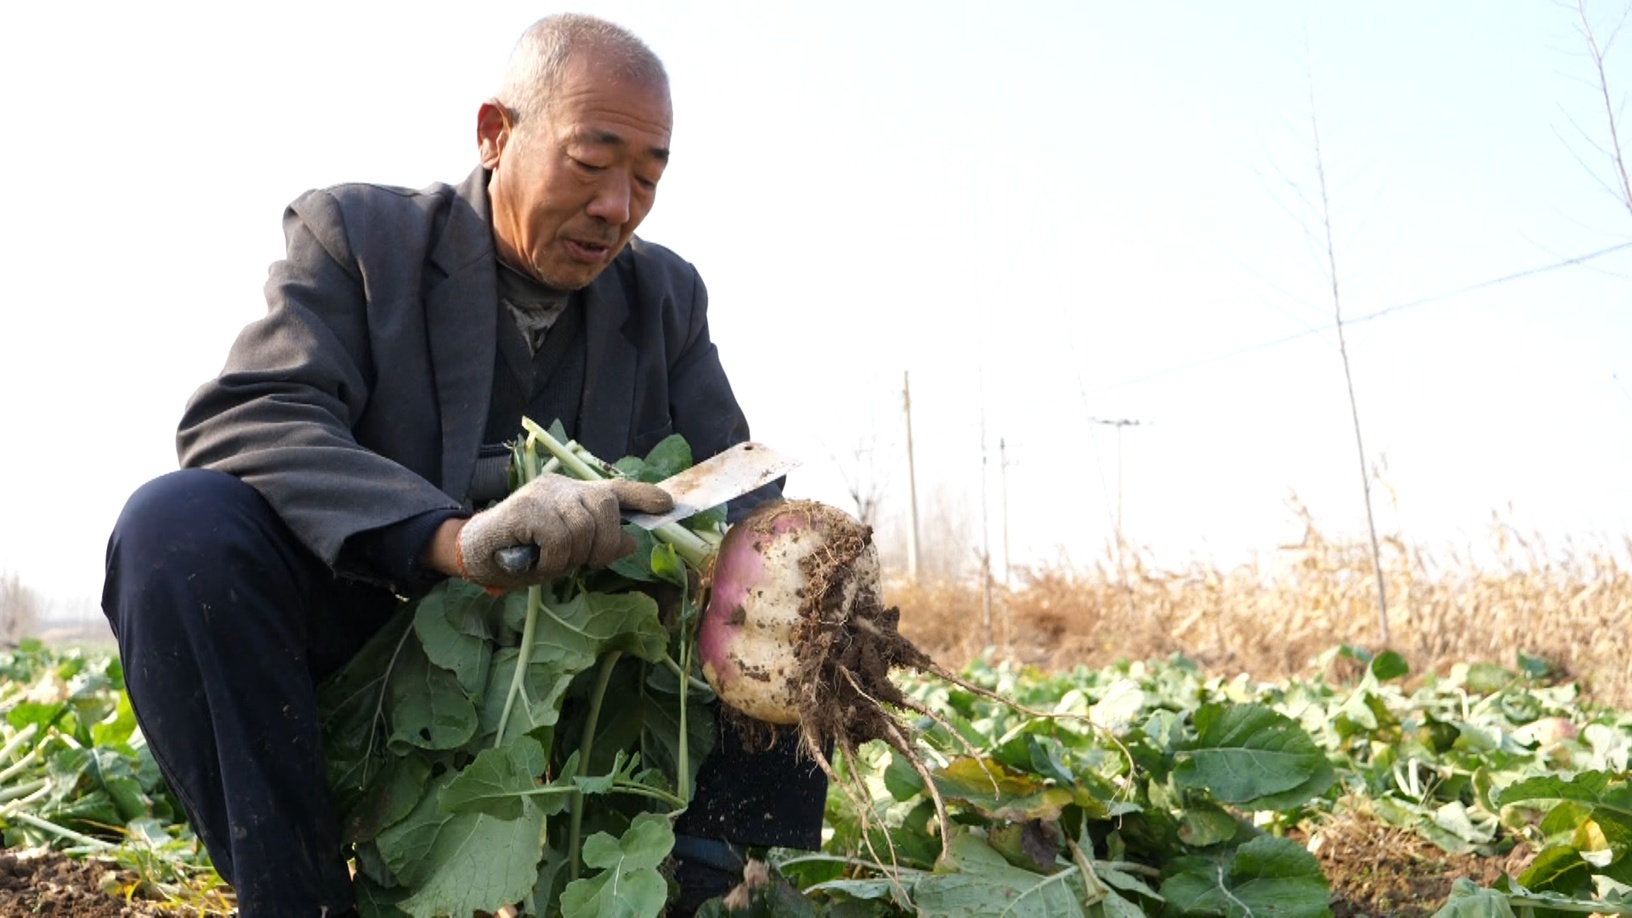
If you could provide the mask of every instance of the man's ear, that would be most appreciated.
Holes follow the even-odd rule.
[[[510,119],[507,109],[494,98],[482,103],[478,113],[477,126],[478,145],[481,165],[490,171],[497,167],[502,154],[510,139],[511,129]]]

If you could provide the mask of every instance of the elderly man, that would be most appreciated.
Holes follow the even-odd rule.
[[[182,469],[147,483],[131,497],[110,538],[103,606],[118,638],[133,706],[160,767],[247,916],[339,915],[354,906],[345,856],[325,775],[313,685],[342,666],[399,605],[452,575],[500,589],[548,581],[579,565],[606,565],[632,549],[619,512],[667,509],[668,496],[649,484],[575,484],[554,476],[473,514],[493,497],[491,448],[516,435],[521,416],[561,420],[570,434],[602,457],[644,453],[669,433],[681,433],[701,459],[747,438],[748,428],[709,336],[704,286],[692,265],[632,235],[651,208],[669,157],[671,106],[665,69],[641,41],[616,26],[584,16],[555,16],[533,25],[518,46],[500,93],[476,113],[480,167],[459,186],[435,185],[419,191],[353,184],[307,193],[284,214],[288,255],[269,272],[267,315],[242,331],[219,377],[200,388],[187,406],[177,438]],[[728,885],[732,844],[817,847],[826,780],[787,748],[755,754],[724,726],[680,829],[682,890],[692,902]],[[538,566],[517,576],[495,563],[498,548],[528,542],[540,546]],[[738,516],[774,488],[731,507]]]

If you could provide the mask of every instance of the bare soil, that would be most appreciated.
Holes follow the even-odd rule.
[[[0,853],[0,916],[62,916],[66,918],[171,918],[185,913],[165,909],[154,903],[124,900],[119,893],[135,886],[135,876],[106,862],[90,859],[74,859],[57,852],[8,850]]]
[[[1412,832],[1363,818],[1339,816],[1330,819],[1315,832],[1311,846],[1332,889],[1331,907],[1335,918],[1427,918],[1445,904],[1454,881],[1464,877],[1487,888],[1505,873],[1515,877],[1527,867],[1534,853],[1520,846],[1500,856],[1451,855]]]

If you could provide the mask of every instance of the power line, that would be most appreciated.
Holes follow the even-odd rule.
[[[1354,325],[1439,301],[1560,269],[1582,264],[1619,251],[1632,248],[1632,240],[1593,252],[1472,284],[1451,290],[1387,307],[1344,320],[1344,325]],[[1085,400],[1087,395],[1100,393],[1137,384],[1210,365],[1329,331],[1329,327],[1316,327],[1302,330],[1279,338],[1246,346],[1188,363],[1167,368],[1106,385],[1082,394]]]

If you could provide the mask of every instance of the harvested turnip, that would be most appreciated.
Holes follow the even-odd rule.
[[[798,727],[804,748],[833,779],[837,777],[822,749],[831,746],[852,757],[861,744],[878,738],[894,749],[921,775],[942,819],[943,845],[947,838],[944,808],[931,778],[909,736],[910,729],[892,709],[903,709],[941,721],[925,707],[905,696],[889,677],[892,669],[902,667],[931,674],[985,696],[1005,700],[946,671],[898,632],[899,610],[883,606],[877,551],[870,529],[839,509],[813,501],[792,500],[765,504],[728,530],[713,563],[708,602],[697,641],[705,677],[725,704],[751,720]]]
[[[901,705],[906,701],[886,678],[894,665],[933,670],[933,662],[897,632],[899,611],[882,606],[878,557],[870,529],[838,509],[814,501],[782,501],[763,506],[728,531],[714,562],[708,605],[699,634],[699,652],[706,678],[726,704],[753,719],[781,725],[801,724],[821,737],[853,736],[859,742],[888,735],[884,724],[867,722],[878,700]]]

